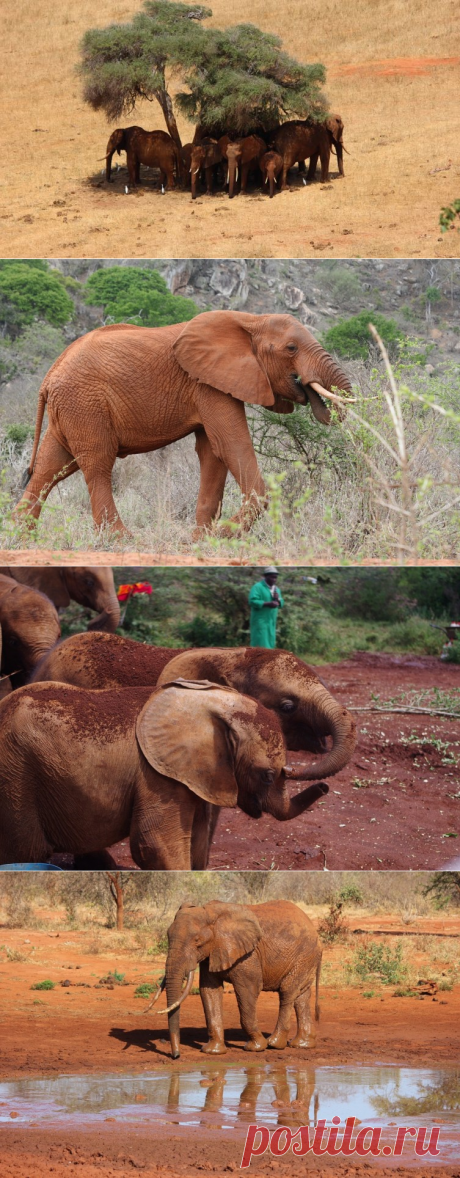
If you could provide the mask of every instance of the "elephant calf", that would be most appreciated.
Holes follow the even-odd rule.
[[[129,836],[132,857],[141,869],[206,869],[219,806],[240,806],[250,817],[259,818],[264,811],[284,821],[305,810],[328,789],[323,783],[308,787],[291,801],[285,783],[286,746],[278,719],[255,700],[207,681],[193,682],[180,679],[162,687],[92,691],[64,684],[35,683],[9,695],[0,704],[0,862],[39,862],[60,851],[81,855],[95,853]]]
[[[209,1054],[225,1054],[222,998],[224,981],[232,982],[237,1000],[241,1024],[248,1037],[246,1050],[258,1052],[268,1047],[282,1049],[287,1045],[290,1026],[295,1011],[298,1030],[288,1045],[302,1048],[314,1046],[315,1038],[311,1031],[310,998],[313,979],[316,984],[315,1018],[319,1018],[318,992],[321,963],[321,950],[315,928],[309,918],[291,901],[275,901],[251,906],[212,901],[202,906],[185,903],[181,905],[168,932],[168,951],[165,975],[160,990],[166,986],[172,1058],[178,1058],[180,1053],[179,1007],[190,991],[196,966],[200,965],[200,990],[209,1038],[202,1050]],[[279,995],[279,1013],[276,1028],[267,1041],[257,1025],[256,1000],[262,991],[276,991]],[[186,975],[187,985],[181,995],[182,980]]]

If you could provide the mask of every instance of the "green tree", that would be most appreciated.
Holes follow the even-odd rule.
[[[61,276],[44,262],[37,266],[34,262],[16,260],[12,261],[5,260],[0,267],[0,319],[5,334],[15,338],[25,326],[32,323],[34,319],[42,319],[57,327],[64,325],[73,317],[74,305],[66,291]]]
[[[206,128],[223,127],[235,133],[244,133],[260,125],[268,129],[286,117],[324,118],[327,110],[320,88],[326,77],[323,64],[301,65],[283,51],[280,38],[247,24],[220,30],[201,26],[203,21],[212,15],[212,10],[201,5],[192,6],[171,0],[146,0],[143,12],[136,14],[131,23],[86,31],[81,46],[82,59],[79,70],[84,79],[84,99],[96,110],[103,109],[109,120],[117,120],[133,111],[137,100],[159,101],[170,135],[181,145],[167,75],[178,75],[186,87],[177,96],[178,107],[190,118],[197,117]]]
[[[398,327],[395,321],[387,318],[381,314],[374,311],[363,311],[356,315],[340,321],[324,333],[323,338],[324,347],[342,357],[346,359],[367,359],[370,351],[374,347],[372,338],[369,332],[369,325],[370,321],[375,326],[384,343],[394,352],[399,341],[403,339],[403,333]]]
[[[320,88],[326,77],[323,64],[302,65],[283,51],[281,39],[275,35],[263,32],[252,24],[243,24],[223,30],[209,29],[200,54],[185,72],[186,91],[179,92],[177,98],[179,109],[191,120],[196,120],[206,129],[212,131],[227,130],[232,133],[245,134],[256,128],[268,131],[286,119],[310,117],[319,121],[327,116],[327,107]]]
[[[163,277],[155,270],[124,266],[114,266],[94,272],[88,279],[85,285],[85,302],[89,305],[103,305],[104,317],[109,318],[116,322],[127,322],[147,326],[161,326],[191,320],[200,310],[192,300],[171,293]]]

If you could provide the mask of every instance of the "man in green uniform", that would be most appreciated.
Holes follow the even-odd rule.
[[[264,571],[263,579],[258,582],[251,588],[249,596],[250,612],[250,645],[274,649],[276,645],[276,633],[278,610],[283,607],[284,601],[277,586],[278,570],[273,566],[269,566]]]

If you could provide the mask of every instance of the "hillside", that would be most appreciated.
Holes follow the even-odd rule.
[[[231,202],[221,195],[191,203],[187,193],[152,191],[152,179],[136,194],[125,196],[125,170],[109,189],[99,173],[109,131],[103,112],[96,114],[82,104],[81,85],[75,71],[80,40],[87,28],[128,21],[140,9],[140,0],[101,1],[97,7],[84,0],[67,14],[57,0],[19,0],[13,11],[6,6],[0,16],[3,68],[7,75],[1,107],[4,152],[9,164],[0,177],[3,200],[1,251],[6,256],[139,257],[154,253],[166,256],[302,257],[320,255],[327,257],[447,257],[460,254],[460,234],[452,232],[440,237],[439,209],[459,195],[460,166],[457,147],[460,118],[457,100],[460,53],[455,0],[440,0],[435,10],[426,2],[393,0],[388,4],[363,0],[344,9],[336,0],[315,0],[308,8],[308,21],[302,0],[288,0],[281,6],[273,0],[214,1],[212,23],[222,26],[248,20],[282,36],[287,50],[303,62],[322,61],[327,71],[326,89],[332,111],[339,110],[345,122],[346,177],[338,180],[333,160],[331,185],[317,183],[305,189],[296,179],[293,189],[270,202],[258,192]],[[157,104],[139,103],[130,120],[150,128],[164,126]],[[19,49],[23,87],[17,91],[14,72]],[[191,138],[192,128],[179,121],[184,141]]]

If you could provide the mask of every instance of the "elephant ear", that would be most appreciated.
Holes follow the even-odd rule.
[[[259,922],[251,910],[242,906],[231,906],[231,911],[218,917],[214,925],[212,947],[209,957],[210,972],[220,972],[228,969],[242,957],[253,951],[262,936],[262,930]]]
[[[158,772],[185,785],[205,801],[221,806],[236,806],[238,788],[234,774],[232,749],[229,738],[233,711],[243,707],[239,692],[218,686],[206,680],[194,681],[177,679],[153,692],[138,717],[135,734],[147,762]]]
[[[191,377],[238,399],[249,403],[272,407],[274,403],[274,396],[266,373],[256,356],[253,344],[254,316],[242,312],[226,311],[213,311],[200,314],[189,322],[177,338],[173,346],[176,358],[181,366]]]

